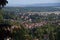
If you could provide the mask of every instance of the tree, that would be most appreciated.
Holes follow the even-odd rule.
[[[24,40],[28,37],[26,36],[29,36],[27,31],[29,30],[25,29],[23,25],[21,23],[20,26],[22,28],[17,29],[15,28],[13,29],[13,33],[12,37],[13,35],[13,40]]]
[[[7,0],[0,0],[0,9],[5,6],[8,2]],[[2,12],[2,10],[0,10],[0,20],[3,19]]]
[[[0,40],[4,40],[4,38],[8,38],[13,36],[10,34],[12,34],[10,28],[11,30],[11,26],[12,26],[10,22],[11,21],[4,21],[0,22]]]
[[[0,0],[0,8],[4,7],[8,2],[7,0]]]

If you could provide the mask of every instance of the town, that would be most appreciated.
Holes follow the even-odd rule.
[[[60,40],[60,0],[0,0],[0,40]]]
[[[59,36],[60,38],[60,9],[56,7],[5,7],[1,9],[0,14],[0,33],[1,31],[0,36],[0,40],[60,40]],[[2,37],[2,35],[3,35],[3,36]]]

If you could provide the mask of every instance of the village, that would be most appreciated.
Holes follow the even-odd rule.
[[[27,12],[25,13],[19,13],[20,21],[20,23],[24,24],[26,28],[33,28],[38,26],[42,26],[48,23],[55,24],[55,23],[60,25],[59,21],[60,23],[59,15],[60,17],[60,12]],[[49,15],[49,16],[48,17],[48,15]],[[51,18],[51,19],[50,20],[50,18]]]
[[[58,0],[0,0],[0,40],[60,40],[60,1]]]

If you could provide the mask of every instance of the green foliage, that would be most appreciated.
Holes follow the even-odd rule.
[[[0,20],[3,20],[2,10],[0,10]]]
[[[21,25],[21,29],[14,29],[13,32],[13,40],[25,40],[25,39],[28,35],[28,33],[26,29],[22,26]]]

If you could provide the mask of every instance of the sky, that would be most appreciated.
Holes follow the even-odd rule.
[[[8,4],[6,5],[25,5],[32,4],[43,3],[60,3],[60,0],[8,0]]]

